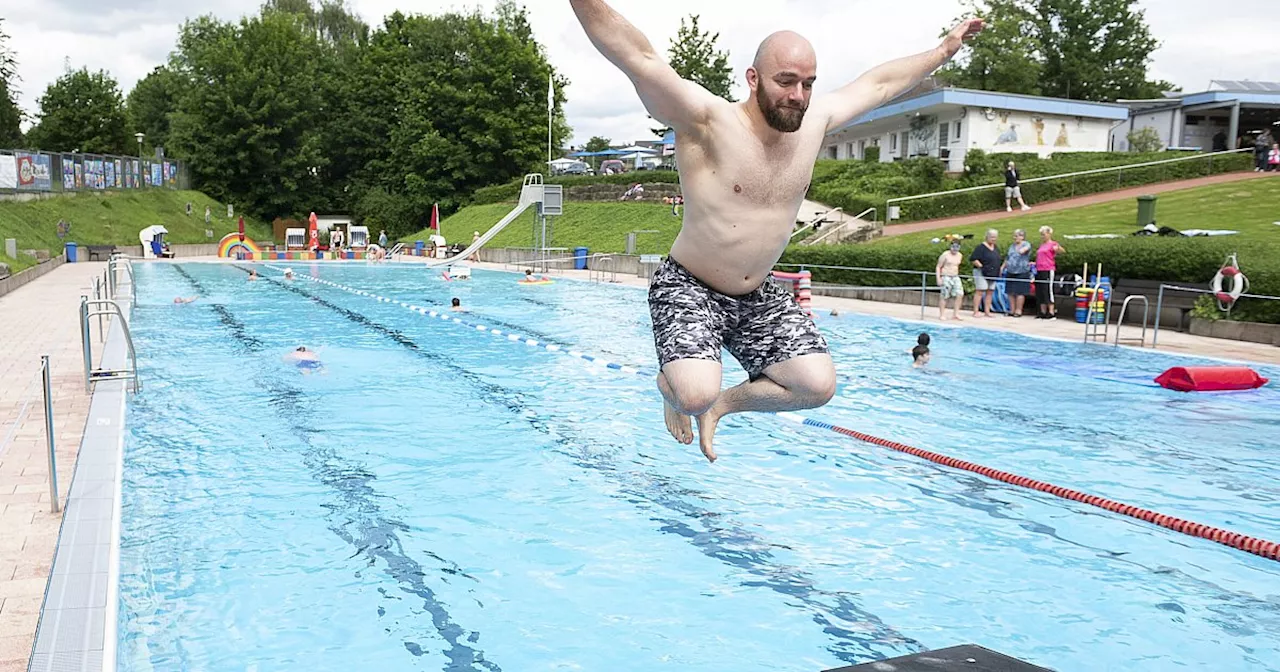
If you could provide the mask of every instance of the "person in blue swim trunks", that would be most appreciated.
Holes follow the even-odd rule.
[[[294,363],[300,371],[305,375],[315,371],[319,372],[323,370],[323,365],[315,351],[309,349],[305,346],[298,346],[295,350],[286,355],[284,359],[289,362]]]

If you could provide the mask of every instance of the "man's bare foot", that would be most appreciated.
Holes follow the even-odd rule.
[[[673,438],[682,443],[688,445],[692,443],[693,438],[692,425],[690,416],[680,413],[664,400],[664,413],[666,426]]]
[[[713,446],[714,436],[718,422],[722,415],[719,405],[715,404],[705,413],[697,417],[698,430],[701,450],[710,462],[714,462],[717,458]]]
[[[956,321],[964,321],[964,318],[962,318],[958,315],[953,315],[953,319]]]

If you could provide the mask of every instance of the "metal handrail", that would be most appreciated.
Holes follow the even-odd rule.
[[[1149,315],[1150,305],[1146,295],[1128,295],[1122,303],[1122,307],[1118,317],[1115,345],[1119,346],[1122,341],[1127,342],[1137,342],[1140,347],[1145,347],[1145,336]],[[1129,303],[1134,300],[1141,300],[1144,307],[1141,336],[1136,339],[1131,337],[1122,339],[1120,336],[1120,331],[1123,325],[1123,322]]]
[[[609,277],[608,282],[617,283],[617,269],[615,259],[610,255],[599,254],[593,255],[588,265],[589,275],[589,280],[596,282],[605,282],[606,273]]]
[[[1157,317],[1153,332],[1153,348],[1157,347],[1161,320],[1161,315],[1163,304],[1164,293],[1165,289],[1202,294],[1214,295],[1214,291],[1210,290],[1183,287],[1178,285],[1166,284],[1162,283],[1159,288],[1156,311]],[[1239,295],[1239,298],[1251,298],[1280,301],[1280,296],[1260,295],[1246,294]]]
[[[792,240],[800,233],[811,228],[816,224],[824,220],[830,214],[843,212],[843,207],[837,207],[825,211],[818,214],[809,221],[796,229],[790,236]]]
[[[1211,159],[1215,156],[1247,152],[1253,152],[1251,148],[1206,153],[1170,159],[1097,169],[1020,180],[1020,184],[1026,184],[1058,179],[1108,173],[1130,169],[1162,165],[1193,160]],[[964,193],[985,190],[1003,188],[1005,183],[1000,182],[972,187],[894,198],[886,200],[886,223],[888,215],[888,206],[893,203],[898,203],[943,195]]]
[[[108,271],[109,283],[111,290],[111,298],[115,298],[118,281],[116,277],[118,269],[122,267],[126,270],[129,279],[130,295],[131,300],[136,301],[136,285],[135,276],[131,262],[128,258],[122,256],[114,255],[108,260]]]
[[[127,322],[118,302],[110,299],[97,299],[91,300],[83,295],[80,310],[80,320],[86,393],[92,393],[92,384],[104,380],[127,379],[132,381],[131,386],[134,393],[140,392],[141,384],[138,374],[136,353]],[[120,326],[124,335],[130,360],[129,369],[94,369],[92,365],[93,358],[89,322],[90,317],[106,315],[119,319]]]
[[[805,240],[800,244],[809,245],[814,245],[819,243],[827,237],[844,229],[852,221],[859,221],[866,222],[869,220],[864,220],[863,216],[869,213],[877,213],[878,211],[874,206],[865,210],[852,218],[852,220],[848,219],[842,220],[839,224],[812,240]],[[873,214],[871,222],[875,222],[879,214]]]

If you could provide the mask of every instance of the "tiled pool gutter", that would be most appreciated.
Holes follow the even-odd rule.
[[[116,670],[120,525],[121,510],[120,487],[123,465],[125,407],[127,380],[96,382],[60,530],[28,671],[32,672]],[[102,353],[100,367],[119,370],[127,365],[127,349],[120,324],[113,319]],[[130,312],[127,299],[120,306],[127,316]]]

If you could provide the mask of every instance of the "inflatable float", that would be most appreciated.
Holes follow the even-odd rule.
[[[541,285],[546,285],[553,284],[553,281],[548,279],[544,279],[540,280],[532,281],[527,281],[523,280],[517,281],[517,284],[522,286]]]
[[[1167,389],[1185,392],[1203,391],[1249,390],[1265,386],[1270,381],[1247,367],[1219,366],[1221,367],[1172,367],[1155,378],[1155,382]]]

